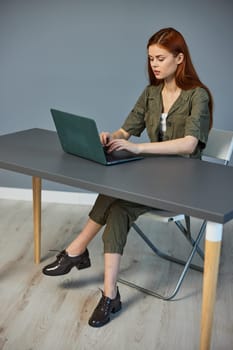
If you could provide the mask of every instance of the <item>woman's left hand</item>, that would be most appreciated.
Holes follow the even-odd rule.
[[[108,150],[109,153],[113,151],[117,151],[124,150],[131,152],[135,154],[139,154],[139,148],[138,144],[133,143],[123,139],[113,139],[107,144]]]

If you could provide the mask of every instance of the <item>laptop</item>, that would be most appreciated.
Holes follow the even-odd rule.
[[[101,144],[98,130],[97,129],[96,123],[93,119],[68,113],[59,110],[51,109],[51,113],[54,121],[58,136],[62,147],[65,152],[90,160],[97,162],[104,165],[111,165],[126,162],[142,159],[144,157],[125,151],[114,151],[108,154],[104,146]]]

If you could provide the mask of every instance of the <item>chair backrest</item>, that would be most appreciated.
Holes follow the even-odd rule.
[[[207,159],[209,158],[214,159],[221,161],[226,165],[227,165],[230,160],[233,150],[233,131],[228,131],[216,129],[211,129],[206,147],[203,151],[202,154],[202,158],[204,161],[207,156]]]

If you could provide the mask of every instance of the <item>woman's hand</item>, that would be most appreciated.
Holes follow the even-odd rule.
[[[100,140],[103,146],[107,146],[108,143],[112,140],[112,136],[110,132],[102,132],[100,135]]]
[[[135,154],[139,154],[140,152],[138,144],[133,143],[123,139],[114,139],[112,140],[105,145],[108,147],[108,152],[124,150],[131,152]]]

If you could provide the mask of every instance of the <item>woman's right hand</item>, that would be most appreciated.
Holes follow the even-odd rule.
[[[102,132],[100,135],[100,140],[102,144],[102,145],[106,146],[112,139],[112,137],[111,133],[107,132]]]

